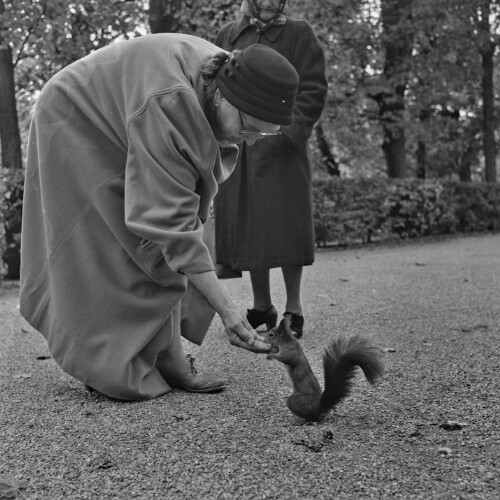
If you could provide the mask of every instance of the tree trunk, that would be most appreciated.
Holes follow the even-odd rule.
[[[1,155],[1,165],[12,172],[22,169],[22,158],[20,134],[16,103],[14,70],[11,47],[5,43],[0,25],[0,133]],[[18,279],[20,268],[20,254],[19,241],[15,239],[20,235],[21,205],[16,209],[11,205],[18,200],[12,198],[6,199],[0,199],[0,207],[4,212],[3,222],[5,233],[6,250],[0,257],[0,268],[4,262],[7,267],[7,273],[5,277],[11,279]],[[4,2],[0,0],[0,16],[5,10]]]
[[[315,125],[315,129],[318,146],[321,156],[322,163],[329,175],[340,177],[340,167],[338,163],[332,153],[324,132],[321,122],[319,122]]]
[[[22,159],[20,135],[16,103],[14,76],[14,69],[12,59],[12,52],[9,46],[3,46],[4,41],[0,29],[0,135],[2,155],[2,167],[10,169],[22,168]],[[0,15],[5,11],[4,2],[0,0]]]
[[[391,123],[393,119],[387,119],[386,114],[389,113],[393,115],[404,111],[404,104],[399,104],[391,109],[386,106],[382,105],[380,115],[383,123],[384,133],[384,138],[382,146],[386,162],[388,178],[403,178],[407,176],[406,153],[405,128],[401,123]]]
[[[427,177],[428,167],[428,161],[427,148],[426,144],[423,140],[419,140],[417,144],[416,156],[417,164],[417,168],[416,177],[420,179],[424,179]]]
[[[383,44],[385,51],[384,76],[389,85],[390,92],[382,94],[379,103],[379,115],[384,131],[383,149],[387,165],[388,176],[392,178],[405,177],[407,173],[404,117],[405,105],[405,90],[407,85],[409,60],[411,55],[413,37],[412,32],[411,14],[412,0],[382,0],[381,6],[382,22],[384,31]]]
[[[483,147],[485,162],[485,182],[496,182],[497,178],[496,165],[495,123],[495,118],[494,103],[495,99],[494,92],[494,59],[495,45],[491,40],[489,15],[490,17],[490,6],[489,0],[482,3],[481,10],[481,22],[480,20],[482,42],[481,45],[482,70],[483,119]]]
[[[149,24],[152,33],[174,33],[178,31],[179,27],[178,13],[179,13],[182,6],[182,0],[150,0],[149,15]]]
[[[460,164],[458,168],[459,181],[464,182],[471,182],[472,178],[472,174],[471,163],[466,160],[468,159],[464,159]]]

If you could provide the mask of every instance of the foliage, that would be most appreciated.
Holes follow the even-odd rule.
[[[495,231],[500,229],[500,185],[495,183],[486,183],[480,184],[445,182],[442,203],[449,207],[450,212],[453,213],[454,217],[450,232]]]
[[[191,34],[208,40],[214,42],[218,32],[222,25],[231,21],[237,18],[239,14],[240,3],[229,0],[151,0],[163,5],[164,10],[167,15],[176,22],[170,22],[177,32]]]
[[[1,40],[4,44],[8,44],[12,51],[17,91],[17,104],[19,112],[22,143],[26,146],[31,111],[39,91],[50,77],[65,66],[95,50],[115,41],[129,38],[146,33],[145,26],[147,1],[113,0],[86,0],[78,2],[63,0],[2,0],[4,11],[0,17]],[[22,198],[22,172],[10,172],[2,171],[2,192],[0,197],[3,201],[1,209],[0,220],[2,247],[0,253],[8,265],[8,276],[19,272],[19,245]]]
[[[480,158],[482,147],[482,104],[480,44],[478,38],[477,1],[466,3],[456,0],[446,0],[442,2],[425,0],[414,3],[414,20],[417,26],[412,61],[412,76],[407,95],[410,117],[408,124],[411,143],[415,145],[412,152],[416,156],[419,146],[422,173],[427,176],[457,176],[463,179],[479,178]],[[468,39],[471,43],[465,44]]]
[[[334,241],[341,245],[354,241],[360,241],[364,243],[370,243],[374,237],[380,237],[383,230],[380,207],[384,204],[386,189],[386,181],[380,178],[369,179],[361,178],[359,179],[339,179],[319,180],[314,182],[313,199],[316,240],[319,246],[325,245],[330,241]]]
[[[10,170],[1,168],[0,171],[0,199],[4,200],[0,207],[0,255],[6,270],[6,277],[17,279],[19,270],[22,209],[22,205],[24,189],[24,170]]]
[[[306,19],[313,27],[323,47],[327,63],[327,76],[329,83],[328,101],[323,117],[323,126],[334,155],[344,173],[359,175],[371,175],[383,172],[386,168],[381,147],[381,137],[382,129],[379,122],[377,104],[368,96],[367,87],[374,74],[379,74],[383,68],[383,55],[380,45],[379,1],[369,0],[320,0],[313,2],[309,0],[295,0],[289,3],[290,16]]]
[[[440,196],[443,189],[441,184],[436,181],[427,181],[423,182],[416,179],[404,181],[397,181],[389,184],[386,199],[383,208],[387,226],[390,233],[396,234],[402,238],[411,238],[431,234],[437,226],[446,208],[442,206]]]
[[[85,0],[78,2],[63,0],[16,0],[16,2],[4,0],[6,11],[2,21],[3,28],[9,27],[7,41],[13,46],[15,65],[25,63],[31,74],[36,76],[32,80],[38,79],[38,83],[43,83],[61,68],[81,57],[116,40],[131,38],[145,33],[144,26],[146,11],[146,1],[110,0]]]
[[[25,145],[27,136],[31,111],[39,91],[50,77],[65,66],[95,50],[116,41],[127,39],[146,33],[145,25],[147,10],[147,2],[143,0],[136,1],[122,0],[85,0],[78,2],[63,0],[4,0],[5,12],[0,18],[0,28],[5,42],[12,46],[17,92],[17,98],[22,138]]]
[[[486,0],[473,0],[466,2],[459,0],[421,0],[412,2],[411,22],[403,18],[400,25],[393,28],[396,35],[411,31],[413,45],[411,55],[400,66],[400,71],[393,71],[389,81],[383,73],[386,56],[383,45],[384,31],[380,16],[381,4],[390,2],[364,0],[320,0],[313,2],[306,0],[296,0],[290,3],[294,15],[308,19],[315,28],[324,48],[328,63],[328,74],[330,82],[329,101],[324,117],[324,128],[345,174],[352,175],[375,175],[384,172],[386,167],[381,148],[383,135],[379,104],[381,96],[390,95],[394,84],[406,79],[404,125],[406,137],[406,153],[410,176],[431,177],[448,177],[481,180],[482,174],[483,104],[481,54],[486,43],[498,43],[499,3]],[[486,4],[490,7],[491,26],[485,26],[482,14]],[[500,92],[500,86],[496,83],[496,93]]]
[[[381,9],[389,0],[296,0],[289,2],[289,16],[308,20],[315,30],[325,52],[329,85],[328,103],[322,121],[322,128],[344,176],[360,180],[319,181],[314,195],[318,238],[322,241],[368,241],[393,235],[408,237],[424,234],[497,228],[498,195],[494,187],[441,182],[437,179],[483,180],[483,90],[481,56],[499,44],[500,3],[495,0],[421,0],[412,2],[411,23],[405,17],[393,32],[407,41],[411,29],[412,54],[388,78],[384,73],[386,59]],[[148,33],[148,0],[1,0],[0,41],[12,49],[22,141],[26,145],[31,110],[41,88],[52,75],[75,60],[105,45]],[[382,178],[387,170],[382,150],[384,130],[377,96],[388,94],[395,83],[405,81],[405,116],[397,123],[404,126],[409,174],[429,180],[388,184]],[[159,0],[176,22],[177,31],[193,34],[213,41],[221,26],[239,16],[240,3],[228,0]],[[7,198],[1,211],[10,233],[16,207]],[[11,178],[0,188],[8,191],[19,181]],[[495,82],[496,94],[500,94],[499,78]],[[495,77],[500,70],[495,59]],[[500,110],[497,103],[497,131]],[[6,230],[0,222],[0,232]],[[313,147],[315,158],[320,156]]]
[[[317,246],[333,243],[340,245],[396,238],[405,239],[431,235],[500,230],[500,184],[468,183],[454,181],[424,180],[412,179],[389,181],[382,179],[342,179],[316,180],[314,186],[314,217]]]
[[[412,2],[411,26],[413,46],[411,59],[402,64],[407,78],[405,127],[409,176],[469,178],[480,180],[482,173],[482,99],[480,54],[488,42],[496,44],[498,37],[499,6],[497,2],[450,0],[422,0]],[[390,83],[384,77],[385,57],[381,19],[381,0],[296,0],[289,2],[289,16],[306,19],[312,24],[325,51],[329,84],[329,99],[323,118],[323,127],[335,158],[345,175],[381,175],[387,167],[382,150],[383,130],[378,104],[374,97],[386,91]],[[0,30],[13,49],[17,86],[17,97],[23,138],[26,139],[31,108],[40,88],[55,72],[76,59],[104,45],[148,32],[148,0],[85,0],[78,2],[62,0],[5,0],[6,12],[0,18]],[[227,0],[157,0],[177,21],[175,29],[213,41],[221,25],[239,16],[240,2]],[[491,10],[491,26],[485,26],[480,14],[486,2]],[[404,23],[395,33],[405,33]],[[401,75],[396,73],[393,77],[397,82]]]

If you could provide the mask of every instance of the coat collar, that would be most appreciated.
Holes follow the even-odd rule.
[[[229,43],[234,44],[241,35],[241,34],[247,30],[251,30],[253,29],[250,25],[247,16],[241,16],[234,24],[231,28],[229,35]],[[282,31],[284,24],[279,26],[274,26],[262,32],[262,36],[266,38],[271,42],[275,42],[279,37]]]

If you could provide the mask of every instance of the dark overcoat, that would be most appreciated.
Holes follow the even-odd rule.
[[[305,21],[289,19],[281,26],[275,26],[265,31],[257,31],[249,25],[247,17],[243,16],[239,20],[223,26],[215,43],[226,50],[242,49],[254,43],[264,44],[276,50],[288,59],[298,72],[300,79],[292,125],[282,128],[285,135],[258,140],[253,146],[242,145],[236,169],[229,179],[221,185],[215,201],[215,214],[217,262],[234,270],[247,270],[299,265],[310,265],[314,260],[314,237],[312,217],[311,170],[307,143],[315,123],[319,119],[325,104],[327,89],[324,54],[311,26]]]
[[[234,166],[236,149],[232,159],[221,151],[203,108],[203,83],[200,77],[202,63],[221,49],[205,41],[185,35],[156,34],[109,45],[63,69],[46,84],[35,107],[29,139],[23,217],[20,310],[25,319],[46,338],[53,358],[67,373],[107,395],[122,399],[147,399],[167,392],[170,388],[156,367],[157,358],[168,349],[173,336],[181,333],[181,302],[187,285],[184,273],[200,273],[215,269],[209,251],[203,240],[203,222],[217,190],[217,184]]]

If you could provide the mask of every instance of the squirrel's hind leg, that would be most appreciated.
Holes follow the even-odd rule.
[[[291,412],[297,416],[310,421],[316,421],[320,419],[323,413],[321,406],[319,405],[319,401],[317,397],[312,397],[308,395],[292,394],[287,400],[287,405]]]

